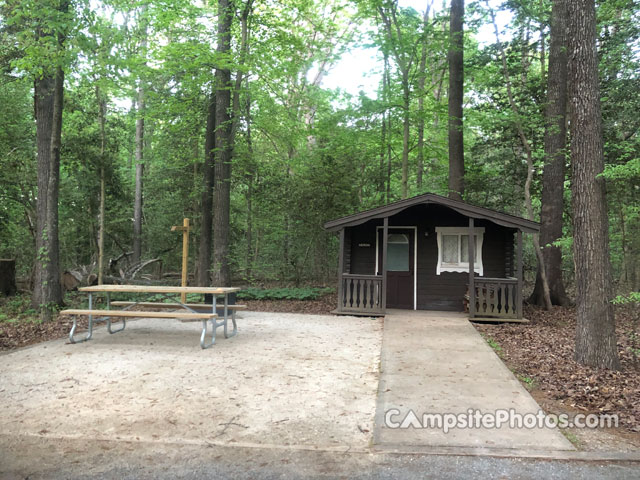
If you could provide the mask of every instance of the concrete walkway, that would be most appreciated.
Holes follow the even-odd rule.
[[[455,428],[444,434],[443,428],[424,428],[423,414],[468,414],[470,409],[492,414],[498,409],[513,409],[519,415],[538,414],[540,407],[492,350],[463,314],[419,311],[393,311],[385,318],[381,363],[381,374],[373,443],[379,448],[451,447],[460,448],[534,450],[573,450],[573,445],[555,428],[511,428],[508,423],[498,428]],[[408,428],[392,428],[405,419],[410,420],[413,426]],[[392,422],[385,426],[385,412],[395,412],[387,418]],[[420,423],[407,415],[411,409]]]

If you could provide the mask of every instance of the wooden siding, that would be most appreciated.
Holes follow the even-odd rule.
[[[346,273],[350,272],[351,266],[351,236],[352,229],[345,229],[344,252],[344,259],[343,272],[339,273]]]
[[[376,226],[372,221],[365,224],[354,228],[349,228],[346,230],[351,232],[350,269],[348,273],[360,275],[375,275],[376,254]],[[382,225],[382,221],[377,221],[376,224]],[[368,244],[368,247],[360,246],[362,244]]]
[[[505,237],[504,241],[505,251],[505,268],[504,277],[515,277],[516,264],[515,247],[514,234],[515,232],[509,229],[505,229]]]
[[[417,309],[463,311],[463,298],[467,290],[468,273],[444,272],[440,275],[436,275],[438,253],[435,226],[451,226],[468,227],[468,218],[450,209],[437,205],[417,205],[389,218],[389,228],[396,226],[417,226]],[[483,276],[500,278],[513,271],[514,265],[513,229],[500,226],[486,220],[476,220],[475,227],[485,227],[483,246]],[[349,273],[363,275],[375,275],[376,233],[376,226],[382,226],[382,220],[374,219],[361,225],[346,228],[350,233],[351,240]],[[361,247],[360,244],[369,244],[369,247]]]

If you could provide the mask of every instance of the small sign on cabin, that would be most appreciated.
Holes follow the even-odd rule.
[[[369,243],[360,243],[359,242],[358,247],[371,247],[371,244]]]

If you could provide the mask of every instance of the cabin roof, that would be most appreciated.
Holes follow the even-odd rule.
[[[515,228],[527,233],[537,233],[540,229],[540,223],[516,216],[477,206],[431,193],[427,193],[410,198],[398,201],[372,209],[339,218],[325,223],[324,228],[330,231],[338,231],[345,227],[360,225],[371,219],[390,217],[409,207],[422,204],[426,205],[431,204],[444,206],[452,209],[463,215],[477,219],[485,219],[506,227]]]

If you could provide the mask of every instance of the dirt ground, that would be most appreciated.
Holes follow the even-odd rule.
[[[255,445],[304,446],[331,449],[365,448],[371,440],[375,410],[382,331],[381,320],[322,316],[244,312],[239,320],[240,334],[230,339],[219,338],[213,348],[203,351],[199,345],[200,324],[178,322],[174,320],[146,319],[130,322],[123,334],[108,335],[104,328],[96,330],[93,341],[74,345],[58,340],[3,355],[0,376],[0,431],[6,435],[32,435],[55,438],[191,443],[209,445]]]
[[[617,313],[619,349],[623,366],[621,375],[614,372],[593,370],[576,364],[573,360],[573,340],[575,333],[575,311],[571,309],[555,308],[551,313],[527,307],[524,315],[532,321],[528,324],[477,325],[478,329],[496,342],[501,350],[499,354],[544,409],[550,413],[594,413],[615,411],[621,414],[622,424],[619,429],[575,429],[566,431],[566,436],[582,451],[636,451],[640,449],[640,409],[640,375],[631,352],[631,312],[619,308]],[[65,338],[71,326],[70,318],[61,317],[59,321],[44,325],[23,319],[15,322],[0,322],[0,351],[7,351],[48,340]],[[249,310],[257,312],[282,312],[326,315],[335,308],[335,295],[329,295],[314,301],[246,301]],[[357,333],[349,328],[352,335]]]

